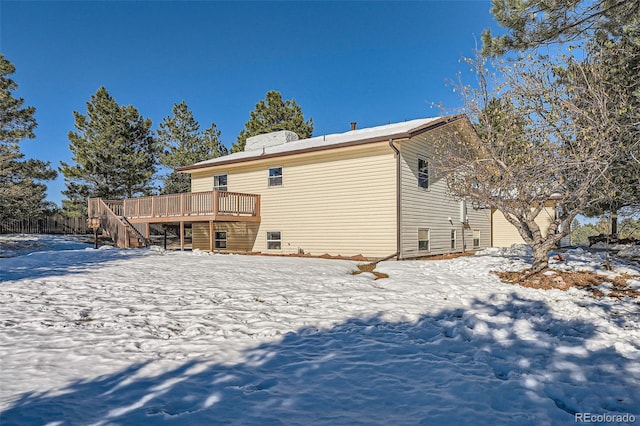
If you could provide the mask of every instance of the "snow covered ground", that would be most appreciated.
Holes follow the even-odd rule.
[[[576,416],[602,415],[608,424],[640,424],[640,305],[633,299],[594,298],[588,293],[574,288],[566,292],[529,289],[501,283],[489,270],[516,270],[527,266],[528,252],[522,249],[488,249],[480,255],[440,261],[383,262],[376,269],[389,275],[388,279],[374,281],[371,274],[350,275],[357,268],[355,262],[319,259],[247,256],[152,250],[94,249],[59,237],[0,236],[3,257],[0,261],[0,425],[47,424],[52,425],[225,424],[365,424],[541,425],[574,424]],[[578,250],[569,252],[559,268],[599,271],[604,255]],[[617,269],[639,277],[631,283],[640,286],[640,269],[628,262]],[[16,251],[22,239],[41,251]]]

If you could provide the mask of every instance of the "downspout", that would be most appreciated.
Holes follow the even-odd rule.
[[[389,145],[394,152],[396,159],[396,247],[396,253],[390,257],[395,256],[397,260],[401,260],[401,193],[400,156],[400,152],[398,148],[394,145],[393,139],[389,139]]]

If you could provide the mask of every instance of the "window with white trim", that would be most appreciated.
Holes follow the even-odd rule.
[[[267,234],[267,249],[272,250],[280,250],[282,245],[281,232],[279,231],[268,231]]]
[[[227,174],[221,174],[219,175],[214,175],[213,179],[214,181],[213,188],[214,190],[223,191],[227,191],[227,182],[228,178]]]
[[[418,250],[421,251],[430,251],[430,229],[426,228],[419,228],[418,231]]]
[[[451,230],[450,232],[451,244],[450,248],[453,250],[456,248],[457,244],[457,230]]]
[[[428,161],[422,158],[418,158],[418,186],[427,189],[429,186],[429,165]]]
[[[282,167],[272,167],[274,168],[269,168],[268,182],[268,186],[271,187],[278,186],[282,186],[283,172]]]
[[[473,230],[473,248],[479,248],[480,246],[481,231],[479,230]]]
[[[214,247],[217,249],[226,249],[227,247],[227,232],[225,231],[215,231],[214,236]]]

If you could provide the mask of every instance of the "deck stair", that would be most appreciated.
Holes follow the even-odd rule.
[[[123,215],[123,201],[115,200],[91,199],[89,201],[88,223],[95,229],[102,228],[107,235],[113,240],[117,247],[124,248],[136,248],[147,247],[150,241],[132,224]]]
[[[140,248],[143,247],[148,247],[151,243],[150,239],[146,238],[135,225],[130,222],[125,216],[119,216],[120,220],[124,222],[127,226],[128,231],[130,235],[130,247]]]

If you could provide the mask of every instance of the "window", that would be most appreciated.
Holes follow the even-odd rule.
[[[223,174],[219,175],[214,175],[213,180],[214,178],[214,183],[213,188],[214,190],[223,191],[227,191],[227,174]]]
[[[428,161],[420,158],[418,160],[418,186],[425,189],[429,187],[429,178],[428,165]]]
[[[451,242],[451,248],[453,251],[456,247],[457,243],[457,230],[451,230],[450,234]]]
[[[280,250],[281,248],[281,232],[279,231],[274,232],[270,231],[271,232],[267,232],[267,249],[272,250]]]
[[[215,231],[214,236],[215,236],[214,243],[214,247],[217,249],[226,249],[227,247],[227,232],[225,231]]]
[[[422,228],[423,229],[418,229],[418,250],[421,251],[429,251],[430,249],[430,229]]]
[[[480,246],[480,240],[481,234],[480,230],[474,230],[473,233],[473,247],[475,248],[479,248]]]
[[[269,169],[268,185],[269,187],[278,186],[282,186],[282,167],[274,167]]]

